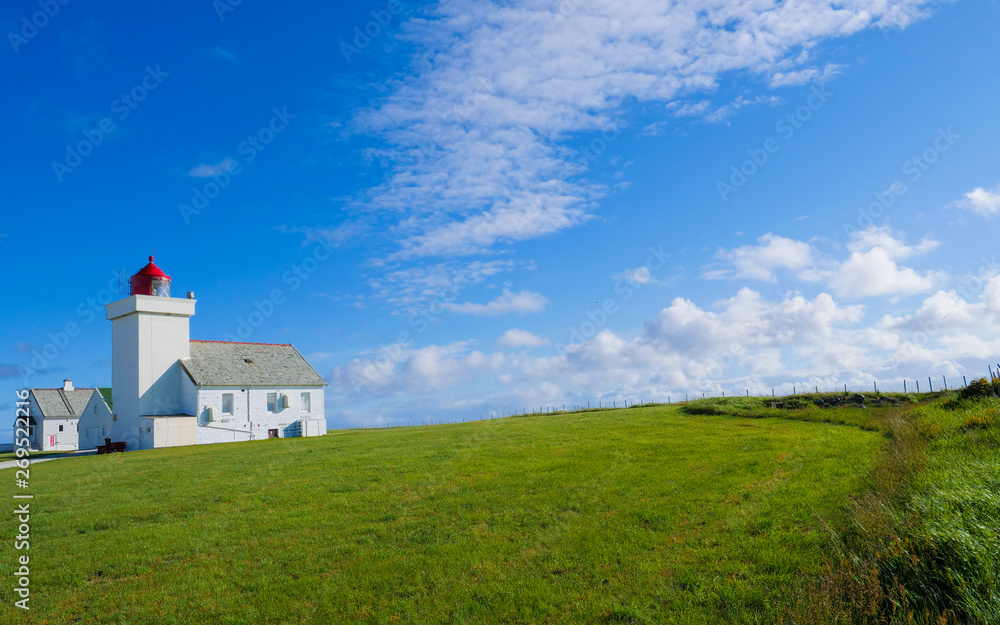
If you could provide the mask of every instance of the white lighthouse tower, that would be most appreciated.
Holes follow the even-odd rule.
[[[170,297],[171,278],[157,267],[150,255],[148,264],[130,279],[130,296],[106,305],[107,318],[112,322],[112,372],[114,419],[112,433],[113,440],[126,442],[129,450],[153,448],[152,435],[157,426],[155,417],[181,417],[181,367],[178,360],[190,357],[189,318],[195,313],[195,299]],[[190,428],[193,439],[194,429],[193,420]],[[174,444],[186,444],[185,440]]]

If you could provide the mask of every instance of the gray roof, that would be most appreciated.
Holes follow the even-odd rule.
[[[70,391],[59,389],[31,389],[31,393],[45,418],[77,418],[81,416],[96,389],[91,388],[87,389],[77,389]]]
[[[292,345],[279,344],[204,341],[191,340],[190,345],[191,357],[179,362],[197,386],[325,386],[326,382]]]

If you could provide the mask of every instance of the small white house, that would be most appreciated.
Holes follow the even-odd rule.
[[[62,388],[44,389],[30,389],[28,399],[29,425],[29,438],[32,448],[43,451],[69,451],[94,448],[98,444],[103,444],[105,436],[111,436],[112,413],[101,393],[95,388],[75,389],[71,380],[65,380]]]

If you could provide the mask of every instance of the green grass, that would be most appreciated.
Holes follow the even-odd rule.
[[[15,615],[17,622],[48,623],[487,623],[772,623],[778,620],[804,581],[820,574],[831,540],[819,519],[836,529],[850,523],[849,497],[863,489],[885,439],[874,431],[782,418],[689,415],[672,405],[390,430],[338,432],[322,438],[277,440],[85,457],[32,467],[31,613]],[[0,514],[0,563],[9,568],[14,559],[12,514]],[[9,582],[0,585],[0,610],[10,615],[14,596]],[[0,494],[10,503],[14,472],[5,470]]]
[[[836,541],[837,556],[827,561],[826,573],[808,584],[791,614],[793,623],[979,624],[1000,623],[1000,440],[1000,401],[994,398],[960,399],[950,392],[923,399],[920,405],[888,410],[879,421],[889,440],[870,476],[870,485],[860,497],[851,498],[851,521]]]
[[[937,402],[914,415],[922,435],[927,440],[925,464],[913,480],[912,494],[901,508],[908,518],[901,535],[908,545],[906,556],[889,560],[893,571],[907,587],[915,605],[937,614],[952,614],[959,622],[1000,623],[1000,400],[990,398],[979,401]]]
[[[39,458],[56,454],[65,454],[72,453],[72,451],[32,451],[30,454],[29,459]],[[12,452],[4,452],[0,453],[0,462],[3,462],[18,459],[15,452],[11,451]]]

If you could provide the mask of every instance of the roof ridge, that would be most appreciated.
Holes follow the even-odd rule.
[[[70,404],[65,394],[65,389],[57,389],[60,398],[66,407],[69,415],[73,416],[76,414],[73,408]]]

